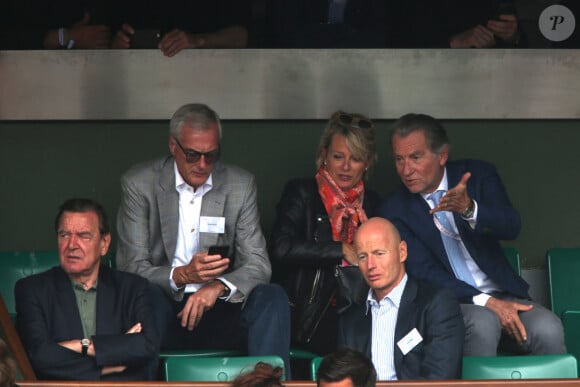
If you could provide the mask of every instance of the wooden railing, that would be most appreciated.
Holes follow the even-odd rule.
[[[36,380],[35,374],[29,361],[19,336],[13,324],[3,299],[0,294],[0,325],[2,336],[6,342],[16,361],[20,373],[24,379],[32,381]]]
[[[553,379],[531,380],[461,380],[439,381],[408,381],[378,382],[375,386],[382,387],[499,387],[503,386],[518,387],[530,386],[531,387],[580,387],[580,379]],[[17,383],[21,387],[111,387],[216,387],[221,387],[230,386],[229,383],[213,382],[77,382],[47,381],[25,381]],[[289,381],[283,383],[287,387],[315,387],[316,383],[312,381]]]

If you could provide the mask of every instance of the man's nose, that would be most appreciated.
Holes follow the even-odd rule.
[[[369,270],[373,269],[376,265],[376,261],[375,257],[371,254],[367,256],[367,265]]]
[[[202,168],[206,168],[207,166],[206,160],[205,157],[206,157],[205,155],[201,155],[199,162],[199,166]]]
[[[71,235],[68,242],[67,247],[69,250],[73,250],[77,248],[78,248],[78,236],[74,235]]]
[[[414,170],[413,169],[411,165],[408,161],[403,161],[402,169],[402,173],[404,176],[408,176],[412,174]]]

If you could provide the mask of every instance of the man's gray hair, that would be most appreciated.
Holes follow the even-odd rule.
[[[390,138],[392,143],[394,136],[406,137],[413,132],[417,131],[421,131],[424,133],[428,147],[433,153],[438,154],[443,151],[446,146],[449,146],[449,140],[446,132],[442,125],[437,120],[431,116],[424,114],[408,113],[399,118],[391,127]]]
[[[222,135],[222,131],[220,119],[217,113],[205,104],[197,103],[182,105],[173,115],[170,121],[170,135],[180,140],[181,130],[184,125],[194,128],[199,128],[203,129],[207,128],[212,124],[217,124],[219,136],[219,140],[221,141]]]

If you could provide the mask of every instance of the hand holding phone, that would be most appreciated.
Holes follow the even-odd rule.
[[[229,250],[229,246],[227,245],[213,245],[211,246],[210,246],[208,251],[208,255],[221,255],[222,258],[229,258],[228,256]]]
[[[229,256],[229,245],[214,245],[209,247],[208,251],[208,255],[219,255],[223,258],[228,258],[229,260],[228,270],[234,269],[233,268],[235,260],[234,258]]]
[[[160,39],[160,31],[158,30],[139,29],[134,31],[134,33],[131,37],[130,47],[133,49],[157,49]]]

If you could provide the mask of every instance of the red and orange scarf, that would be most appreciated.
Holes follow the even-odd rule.
[[[321,167],[318,171],[315,177],[318,184],[320,194],[325,207],[330,219],[334,241],[340,241],[349,243],[353,242],[355,232],[359,224],[367,220],[366,214],[362,207],[364,192],[364,186],[361,180],[352,188],[347,191],[340,189],[325,168]]]

